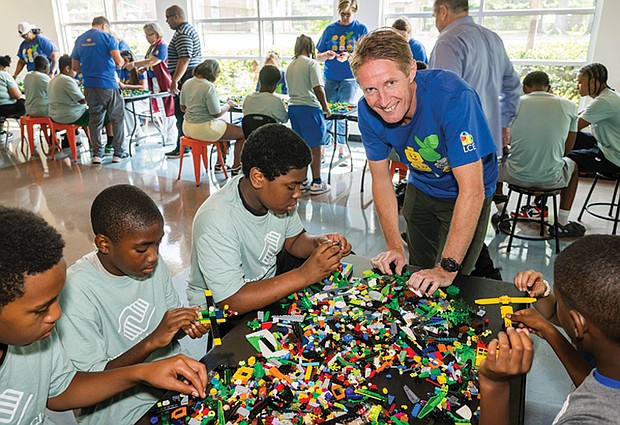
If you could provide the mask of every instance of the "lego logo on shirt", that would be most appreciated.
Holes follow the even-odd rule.
[[[473,136],[469,133],[465,131],[463,131],[460,135],[460,140],[462,144],[463,150],[466,153],[471,152],[476,150],[476,146],[474,142]]]
[[[130,305],[123,309],[119,317],[119,325],[118,332],[128,339],[132,341],[136,340],[140,336],[148,329],[154,310],[148,302],[140,298],[139,298]]]

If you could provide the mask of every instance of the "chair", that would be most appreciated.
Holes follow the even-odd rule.
[[[34,142],[34,125],[40,125],[40,130],[44,135],[49,146],[52,147],[52,142],[49,133],[51,130],[51,118],[47,117],[32,117],[27,115],[20,117],[19,123],[20,121],[21,143],[20,148],[23,154],[24,140],[27,132],[27,137],[29,144],[31,154],[34,154],[35,149]]]
[[[275,119],[269,116],[260,114],[250,114],[244,116],[242,120],[242,127],[245,139],[249,137],[252,132],[261,126],[270,123],[276,123]]]
[[[19,121],[22,115],[11,115],[7,116],[0,116],[0,125],[5,128],[5,141],[4,139],[5,144],[8,144],[9,140],[10,128],[10,123],[9,119],[13,119],[19,123]]]
[[[219,141],[206,141],[194,139],[184,136],[180,138],[180,152],[184,152],[186,148],[191,148],[192,156],[193,158],[196,186],[200,186],[200,166],[201,158],[208,173],[209,167],[208,153],[207,151],[209,146],[216,146],[219,162],[221,165],[226,179],[228,176],[225,165],[222,149],[223,142]],[[183,161],[183,155],[181,155],[179,167],[178,180],[181,178],[181,174]]]
[[[60,143],[56,134],[61,131],[65,131],[66,133],[67,140],[70,146],[74,162],[77,162],[77,151],[76,132],[80,127],[80,126],[73,124],[64,124],[55,122],[51,119],[52,147],[52,159],[55,160],[56,146],[58,149],[58,151],[62,151],[61,141]],[[89,132],[88,127],[84,126],[80,128],[82,128],[87,136],[90,144],[90,136]]]
[[[399,176],[399,181],[405,179],[407,176],[408,170],[408,166],[400,161],[400,158],[396,152],[392,149],[388,157],[389,163],[390,176],[393,176],[398,170]],[[362,171],[360,193],[364,192],[365,175],[368,167],[368,160],[365,160],[364,166]]]
[[[505,204],[500,216],[501,218],[498,224],[497,231],[509,235],[509,240],[506,253],[510,253],[513,238],[528,240],[544,240],[555,239],[555,250],[556,254],[560,252],[558,229],[558,214],[557,197],[563,188],[546,190],[535,188],[528,188],[515,185],[509,184],[508,200]],[[540,223],[540,236],[526,235],[519,235],[515,234],[518,221],[533,221],[530,219],[518,218],[521,207],[523,195],[527,195],[528,199],[528,205],[532,197],[541,197],[541,203],[543,211],[549,197],[553,198],[553,212],[554,216],[553,231],[553,235],[545,235],[545,228],[551,225],[546,225],[544,214],[541,214]],[[509,218],[507,215],[508,202],[513,191],[519,194],[516,207],[514,211],[514,216]],[[502,225],[508,223],[511,228],[507,229]]]
[[[620,172],[616,173],[610,174],[597,173],[578,217],[578,221],[582,218],[584,211],[595,217],[609,221],[613,221],[614,225],[613,226],[612,234],[616,236],[618,224],[620,220],[620,196],[618,196],[618,190],[620,183]],[[606,180],[615,181],[615,186],[612,198],[611,198],[610,202],[600,202],[588,203],[593,192],[599,180]],[[593,211],[593,207],[598,207],[605,207],[609,206],[609,212],[607,216],[605,216]],[[616,209],[615,217],[612,215],[614,206]]]

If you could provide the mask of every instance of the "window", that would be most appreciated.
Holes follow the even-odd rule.
[[[590,49],[591,37],[595,29],[595,18],[599,6],[597,0],[478,0],[470,2],[470,14],[476,22],[498,33],[504,42],[508,54],[521,77],[533,70],[544,70],[550,75],[556,93],[572,100],[578,100],[575,81],[576,70],[587,63],[591,59]],[[432,16],[433,0],[396,1],[385,0],[384,23],[389,26],[401,14],[410,18],[414,31],[414,37],[420,40],[430,52],[438,35]]]
[[[201,37],[203,50],[221,63],[222,71],[217,82],[219,94],[223,96],[232,95],[246,95],[255,89],[259,69],[263,59],[269,51],[275,51],[280,55],[284,69],[292,57],[296,38],[301,34],[306,34],[317,42],[324,28],[334,19],[334,0],[191,0],[193,21]]]
[[[75,39],[82,33],[91,28],[92,19],[97,16],[104,16],[110,21],[112,32],[119,38],[127,42],[137,57],[142,58],[149,46],[142,29],[143,25],[148,22],[157,21],[156,8],[156,0],[56,0],[57,9],[62,30],[62,42],[65,51],[71,52],[74,46]]]

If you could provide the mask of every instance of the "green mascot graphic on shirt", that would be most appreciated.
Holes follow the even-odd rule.
[[[419,147],[417,153],[411,145],[406,148],[405,153],[408,160],[413,168],[420,171],[432,172],[431,168],[423,161],[433,163],[444,172],[448,172],[450,168],[447,162],[447,158],[442,158],[440,154],[435,150],[439,145],[439,137],[435,134],[431,134],[422,141],[416,136],[414,136],[414,140]]]

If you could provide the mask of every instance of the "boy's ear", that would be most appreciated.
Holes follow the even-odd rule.
[[[266,179],[262,172],[257,167],[253,167],[252,169],[251,167],[249,179],[251,184],[254,189],[260,189],[264,186]]]
[[[573,327],[574,338],[577,340],[581,340],[584,338],[585,334],[589,332],[588,324],[586,319],[582,314],[575,310],[571,309],[569,312],[569,314]]]
[[[113,242],[107,236],[99,234],[98,233],[95,237],[95,244],[98,250],[104,254],[108,254],[110,250],[110,246]]]

